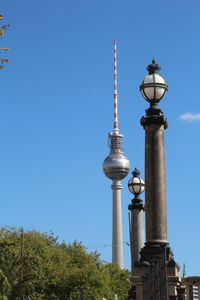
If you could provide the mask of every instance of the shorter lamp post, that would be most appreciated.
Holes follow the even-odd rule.
[[[135,170],[132,172],[133,176],[128,182],[128,188],[131,193],[134,194],[134,197],[128,207],[128,208],[131,212],[130,232],[130,236],[131,258],[131,266],[132,276],[133,274],[134,266],[136,267],[140,265],[140,251],[141,249],[144,245],[144,219],[143,215],[144,207],[142,203],[142,201],[139,197],[142,192],[143,192],[145,188],[145,184],[143,179],[139,177],[140,173],[135,167]]]

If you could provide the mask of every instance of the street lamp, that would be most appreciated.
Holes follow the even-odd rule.
[[[136,173],[133,178],[129,181],[129,188],[130,192],[134,193],[135,197],[129,207],[132,215],[131,224],[131,238],[132,254],[134,271],[132,271],[132,285],[136,290],[136,298],[143,298],[141,294],[145,295],[145,299],[154,299],[158,296],[159,299],[169,299],[168,294],[171,296],[176,294],[175,288],[180,282],[178,274],[178,267],[174,259],[173,254],[169,245],[167,235],[167,221],[166,198],[166,177],[165,158],[164,135],[164,130],[168,127],[167,120],[162,111],[158,106],[159,101],[162,99],[168,89],[168,87],[163,77],[159,74],[160,66],[152,59],[152,63],[147,67],[148,73],[145,77],[140,87],[140,90],[145,100],[150,103],[150,107],[146,110],[146,114],[142,117],[140,122],[145,131],[145,196],[146,241],[143,247],[139,247],[138,239],[141,239],[143,232],[139,226],[139,217],[143,211],[139,211],[139,206],[143,204],[138,195],[144,190],[143,182],[139,179],[139,174]]]
[[[131,200],[131,204],[129,204],[128,208],[130,211],[130,225],[129,223],[130,229],[130,236],[131,264],[131,271],[133,277],[134,275],[134,271],[135,267],[137,267],[141,265],[140,260],[140,256],[141,258],[140,252],[142,248],[144,245],[144,207],[142,201],[139,197],[139,195],[143,192],[145,188],[145,184],[143,179],[139,177],[140,173],[135,167],[135,170],[132,172],[133,176],[128,182],[128,188],[131,193],[134,194],[134,198]]]
[[[153,64],[148,65],[147,69],[149,73],[144,79],[141,85],[140,86],[140,90],[145,100],[149,102],[151,107],[155,108],[157,107],[157,103],[162,99],[165,93],[168,89],[168,87],[164,79],[159,73],[159,72],[161,68],[153,58],[152,63]]]

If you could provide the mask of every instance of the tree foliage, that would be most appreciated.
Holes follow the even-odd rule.
[[[0,52],[2,55],[2,57],[0,59],[0,69],[3,69],[5,67],[5,63],[8,63],[9,61],[8,57],[5,57],[4,54],[10,49],[8,48],[7,48],[3,47],[5,48],[0,48]],[[3,23],[0,27],[0,38],[4,37],[5,33],[5,32],[9,26],[9,24]],[[3,19],[3,15],[0,14],[0,23]]]
[[[103,262],[100,258],[98,252],[88,253],[83,245],[75,241],[73,244],[59,243],[57,238],[52,234],[46,234],[35,231],[31,231],[24,233],[23,242],[23,254],[22,251],[22,234],[20,229],[10,228],[0,228],[0,300],[14,300],[22,299],[22,296],[28,296],[33,300],[40,300],[44,299],[53,300],[76,300],[80,299],[80,290],[83,290],[84,299],[91,300],[97,300],[103,298],[110,300],[114,300],[114,294],[118,294],[118,300],[125,300],[129,287],[129,279],[130,273],[126,270],[120,270],[118,266],[113,264]]]

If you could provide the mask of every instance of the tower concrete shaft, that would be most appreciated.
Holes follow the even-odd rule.
[[[113,202],[112,223],[112,263],[117,263],[122,270],[124,266],[123,257],[123,243],[122,224],[122,220],[121,199],[121,193],[122,185],[119,180],[114,180],[112,185],[111,186],[111,187],[113,191]]]

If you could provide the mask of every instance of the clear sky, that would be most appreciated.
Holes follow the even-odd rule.
[[[147,73],[146,67],[154,57],[162,67],[161,73],[165,78],[170,88],[160,105],[168,119],[169,127],[165,132],[167,179],[168,223],[169,242],[174,252],[176,261],[182,266],[185,261],[187,275],[200,275],[200,198],[199,194],[200,180],[200,97],[199,93],[200,71],[200,2],[196,0],[141,1],[137,0],[33,0],[1,0],[1,12],[10,26],[5,38],[0,41],[2,47],[9,47],[10,65],[1,73],[0,124],[0,225],[23,226],[26,230],[35,229],[44,232],[52,231],[66,242],[81,241],[91,251],[97,250],[102,254],[101,258],[107,261],[111,261],[111,181],[105,177],[102,171],[102,163],[109,151],[107,147],[107,134],[112,130],[113,102],[113,40],[117,39],[118,51],[118,60],[119,120],[120,132],[124,134],[124,151],[131,163],[132,169],[136,166],[144,177],[144,131],[140,124],[140,119],[148,105],[140,95],[139,86]],[[123,182],[123,224],[124,242],[129,242],[128,227],[128,205],[132,197],[126,188],[129,176]],[[124,244],[125,267],[130,268],[130,248]]]

